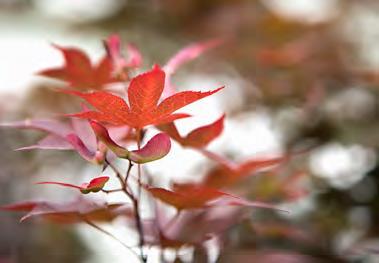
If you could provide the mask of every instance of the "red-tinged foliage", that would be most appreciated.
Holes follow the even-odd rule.
[[[198,57],[208,50],[216,47],[222,44],[224,40],[218,39],[213,39],[207,41],[195,43],[189,45],[185,47],[178,51],[175,55],[171,57],[164,67],[164,72],[165,70],[166,74],[171,74],[177,71],[178,68],[184,64]]]
[[[95,133],[100,140],[112,151],[119,157],[128,159],[136,163],[142,164],[160,159],[167,155],[169,153],[171,146],[171,142],[169,137],[165,133],[160,133],[156,135],[147,142],[145,146],[138,150],[129,151],[125,148],[122,147],[112,140],[106,128],[102,125],[92,120],[90,123]]]
[[[236,164],[232,166],[228,165],[224,165],[227,163],[222,163],[217,166],[210,171],[204,179],[203,184],[210,187],[221,188],[231,186],[236,183],[242,180],[248,176],[252,175],[264,169],[273,167],[282,163],[286,161],[289,157],[278,157],[276,158],[272,158],[252,159],[244,162],[240,164]]]
[[[185,47],[180,50],[172,57],[168,61],[163,68],[166,74],[165,87],[163,94],[163,98],[170,96],[175,93],[175,89],[171,81],[171,76],[176,72],[178,68],[192,60],[195,59],[208,50],[216,47],[220,45],[223,41],[219,39],[215,39],[207,41],[192,44]]]
[[[121,48],[121,41],[118,35],[115,34],[110,36],[104,41],[107,51],[113,62],[115,69],[115,74],[119,76],[124,79],[128,79],[128,70],[132,68],[139,68],[142,64],[142,56],[140,52],[137,47],[132,44],[127,44],[126,48],[128,56],[128,60],[123,56]]]
[[[108,130],[102,125],[99,123],[94,121],[90,121],[90,124],[92,128],[98,139],[102,142],[112,151],[120,158],[124,158],[128,157],[129,153],[129,151],[119,145],[113,140],[109,134]]]
[[[157,128],[167,133],[173,139],[183,146],[197,148],[201,148],[205,147],[222,133],[224,126],[224,122],[225,114],[212,123],[195,129],[185,136],[181,136],[178,131],[174,123],[163,124],[158,126]]]
[[[2,210],[13,211],[30,211],[36,207],[39,203],[40,202],[30,201],[24,201],[26,202],[22,202],[6,205],[0,206],[1,211]]]
[[[104,153],[96,151],[92,151],[89,149],[87,147],[81,139],[75,134],[68,134],[65,138],[73,147],[75,151],[79,153],[84,159],[90,162],[98,163],[102,163],[102,162],[104,158]]]
[[[161,188],[147,187],[144,188],[156,198],[167,204],[173,206],[179,210],[187,209],[200,208],[206,206],[206,203],[212,200],[220,197],[227,194],[222,192],[215,189],[205,187],[197,186],[179,186],[173,191]]]
[[[157,245],[161,248],[179,249],[184,246],[200,246],[206,241],[214,237],[221,235],[244,218],[244,214],[242,210],[229,204],[221,205],[217,206],[207,206],[207,209],[198,209],[181,211],[172,217],[167,217],[166,211],[164,211],[162,206],[156,205],[155,210],[156,214],[154,220],[149,221],[145,221],[145,227],[148,243],[151,245]],[[267,207],[271,209],[272,207]]]
[[[1,127],[6,127],[28,129],[38,130],[43,131],[49,134],[34,145],[18,148],[18,150],[45,149],[70,150],[74,150],[80,154],[87,161],[95,163],[101,163],[105,155],[101,150],[91,129],[87,121],[72,119],[70,123],[65,123],[54,120],[28,120],[2,124]]]
[[[0,206],[0,210],[27,212],[27,214],[22,217],[21,221],[31,218],[37,217],[49,222],[61,224],[70,224],[86,222],[110,222],[120,216],[131,217],[133,214],[133,210],[127,205],[123,203],[108,204],[100,202],[97,202],[86,199],[79,199],[68,203],[55,203],[48,201],[31,201],[23,202],[2,206]]]
[[[250,201],[242,198],[216,189],[217,188],[212,188],[207,186],[196,184],[173,184],[173,188],[175,192],[184,194],[189,195],[198,191],[205,196],[214,196],[219,195],[218,197],[210,199],[207,203],[206,207],[219,206],[239,206],[248,207],[263,208],[279,210],[284,211],[272,205],[266,203],[254,201]]]
[[[113,35],[106,40],[107,55],[94,67],[87,55],[78,49],[54,46],[64,54],[65,66],[40,72],[41,75],[62,80],[70,84],[71,88],[83,89],[60,89],[61,92],[79,97],[86,101],[92,108],[83,107],[81,112],[67,115],[77,118],[71,119],[71,124],[66,124],[55,121],[32,121],[8,124],[12,127],[42,130],[49,134],[36,144],[25,148],[62,149],[74,149],[86,160],[97,163],[105,163],[110,168],[120,184],[118,188],[103,190],[110,177],[102,176],[80,185],[61,182],[47,181],[37,184],[49,184],[76,189],[85,194],[102,191],[107,194],[122,193],[130,200],[133,209],[125,204],[110,204],[94,202],[83,198],[69,203],[58,204],[47,201],[37,202],[24,202],[0,207],[3,210],[28,212],[21,220],[37,217],[50,222],[70,224],[75,223],[86,223],[107,235],[113,235],[97,226],[94,222],[109,222],[118,217],[123,216],[132,219],[139,238],[140,258],[142,262],[148,262],[143,247],[157,245],[163,249],[168,248],[179,249],[184,246],[202,247],[204,242],[221,234],[242,218],[244,207],[281,210],[276,207],[264,202],[273,199],[266,199],[252,186],[249,196],[258,201],[252,201],[225,192],[220,189],[229,187],[247,177],[263,170],[283,163],[288,157],[253,159],[237,164],[205,149],[206,146],[220,136],[223,130],[225,115],[221,116],[212,123],[196,128],[183,137],[173,122],[178,119],[187,117],[191,115],[174,112],[190,104],[217,92],[224,87],[206,92],[186,91],[175,93],[169,77],[182,65],[197,57],[205,51],[220,44],[218,40],[193,44],[179,51],[162,69],[157,65],[151,70],[130,79],[129,70],[140,67],[143,58],[140,53],[132,44],[126,47],[129,58],[125,58],[121,49],[120,37]],[[171,146],[170,137],[184,147],[193,148],[218,164],[200,184],[173,184],[171,190],[157,187],[150,187],[153,177],[145,178],[140,165],[149,162],[163,158],[169,153]],[[143,208],[141,201],[141,188],[148,192],[151,199],[162,202],[151,202],[167,209],[167,205],[176,208],[178,213],[172,218],[162,223],[158,211],[152,220],[154,231],[146,230],[145,218],[140,212]],[[298,179],[294,176],[285,181],[279,180],[275,189],[281,194],[295,198],[302,194],[291,189]],[[125,99],[121,96],[100,90],[106,85],[115,82],[125,82],[130,80]],[[154,125],[166,133],[159,133],[148,140],[144,139],[145,126]],[[109,158],[129,159],[129,167],[122,172]],[[135,151],[126,148],[125,139],[132,138],[138,143]],[[292,46],[282,50],[280,55],[296,56]],[[268,58],[279,64],[287,56],[271,59],[272,52],[265,52]],[[298,63],[303,58],[299,55],[292,63]],[[96,90],[91,92],[82,92],[90,89]],[[133,163],[138,163],[137,170]]]
[[[171,142],[169,136],[168,136],[164,133],[159,133],[152,138],[147,142],[145,146],[138,150],[131,151],[129,155],[129,159],[134,162],[140,164],[149,162],[160,159],[167,155],[169,152],[171,148]]]
[[[131,80],[128,90],[128,97],[130,106],[121,98],[115,95],[105,92],[98,92],[86,93],[70,90],[63,90],[63,92],[83,98],[94,107],[98,111],[83,111],[85,112],[69,115],[83,118],[90,119],[115,125],[127,125],[136,129],[140,129],[148,125],[156,125],[173,121],[180,118],[188,117],[190,115],[184,114],[172,114],[177,110],[189,104],[213,94],[223,88],[221,88],[208,92],[202,92],[186,91],[177,93],[165,99],[158,104],[158,101],[162,93],[164,86],[165,73],[156,65],[153,70],[139,75]]]
[[[92,65],[88,56],[82,51],[76,48],[67,48],[56,45],[54,45],[64,56],[65,63],[63,67],[48,69],[38,72],[39,75],[60,80],[68,83],[72,87],[80,89],[96,89],[94,90],[102,89],[106,85],[118,81],[113,76],[113,66],[112,61],[109,56],[105,55],[99,62],[97,65]]]
[[[46,132],[49,134],[34,145],[18,148],[17,150],[45,149],[66,150],[74,150],[82,156],[87,161],[97,164],[103,163],[104,159],[107,154],[106,149],[102,142],[96,141],[96,136],[100,136],[101,132],[97,131],[101,128],[96,128],[86,120],[72,118],[69,123],[66,123],[54,120],[27,120],[0,124],[3,127],[38,130]],[[136,136],[132,133],[132,129],[126,126],[112,127],[106,127],[100,126],[106,131],[106,135],[110,138],[115,145],[121,144],[124,145],[127,141],[136,141]],[[108,159],[114,158],[114,155],[108,152]],[[119,146],[122,151],[126,150],[120,146]],[[99,123],[96,127],[100,125]]]
[[[149,192],[156,198],[167,204],[173,206],[179,210],[201,208],[208,208],[214,206],[238,206],[262,208],[277,209],[276,207],[271,205],[260,202],[252,202],[229,194],[221,191],[214,188],[206,187],[201,185],[189,184],[174,184],[173,191],[161,188],[145,187],[145,189]]]
[[[66,187],[73,188],[80,190],[81,193],[86,194],[90,193],[91,192],[98,192],[103,189],[103,188],[107,182],[108,182],[109,178],[108,176],[101,176],[103,177],[99,177],[92,179],[89,183],[85,183],[79,186],[71,184],[58,182],[40,182],[36,184],[49,184],[58,185]]]
[[[179,50],[175,55],[170,58],[163,68],[166,74],[165,87],[162,94],[162,98],[169,97],[175,93],[175,89],[171,81],[171,76],[183,65],[198,57],[208,50],[219,46],[223,41],[219,39],[210,40],[191,44]],[[127,58],[123,55],[120,37],[115,34],[110,36],[104,41],[108,54],[112,59],[115,70],[115,74],[122,79],[128,79],[128,73],[129,69],[138,68],[142,65],[142,56],[139,50],[132,44],[127,44],[126,49],[128,56]]]

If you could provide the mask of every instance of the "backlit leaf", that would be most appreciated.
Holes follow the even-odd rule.
[[[90,104],[98,110],[96,111],[87,111],[80,113],[69,115],[84,118],[89,118],[101,122],[106,122],[115,125],[127,125],[136,129],[140,129],[148,125],[160,124],[172,121],[176,119],[187,117],[189,115],[179,114],[172,114],[177,110],[189,104],[206,97],[222,89],[221,88],[208,92],[204,92],[184,91],[167,98],[157,105],[160,96],[163,90],[164,84],[165,74],[157,65],[150,71],[139,75],[131,80],[128,91],[129,107],[123,99],[115,95],[105,92],[100,92],[86,93],[66,90],[63,92],[84,98]]]
[[[169,153],[171,146],[171,142],[169,136],[168,136],[164,133],[159,133],[149,140],[144,147],[143,147],[139,150],[135,150],[130,152],[129,159],[134,162],[137,163],[144,163],[149,162],[160,159],[167,155]]]
[[[182,137],[179,133],[174,123],[171,123],[160,125],[157,128],[165,132],[170,135],[170,137],[176,141],[183,146],[191,147],[196,148],[202,148],[206,146],[221,134],[223,130],[224,125],[223,124],[225,116],[226,115],[222,115],[219,119],[212,123],[208,125],[203,126],[193,130],[187,135]]]

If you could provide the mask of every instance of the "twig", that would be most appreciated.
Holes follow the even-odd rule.
[[[133,166],[133,164],[129,159],[129,166],[127,171],[126,174],[124,182],[125,185],[127,185],[127,183],[131,170]]]
[[[139,211],[139,199],[136,198],[131,191],[128,190],[128,185],[126,182],[127,180],[123,178],[120,171],[111,163],[107,160],[105,160],[105,161],[114,172],[119,180],[122,190],[131,200],[133,205],[135,218],[136,227],[139,235],[140,258],[143,262],[148,262],[144,254],[143,249],[144,243],[143,228],[141,219]],[[126,178],[128,178],[130,174],[132,164],[131,166],[130,164],[128,170],[126,174]],[[138,186],[140,190],[140,185],[138,185]]]
[[[139,163],[137,166],[138,173],[137,180],[138,184],[137,185],[137,198],[134,199],[133,203],[136,211],[135,216],[136,220],[136,224],[139,235],[139,243],[141,252],[141,256],[144,262],[147,262],[147,259],[143,252],[144,242],[145,244],[144,237],[144,233],[140,215],[139,212],[139,202],[141,199],[141,166]],[[141,148],[142,131],[141,129],[137,129],[136,131],[137,135],[137,145],[139,151]]]
[[[109,190],[101,189],[102,192],[109,194],[109,193],[122,192],[125,190],[123,189],[115,189]]]

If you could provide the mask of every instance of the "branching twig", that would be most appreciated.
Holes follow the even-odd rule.
[[[124,179],[120,171],[111,163],[107,160],[105,160],[105,161],[114,172],[119,181],[122,188],[121,189],[130,199],[132,202],[134,210],[135,220],[136,226],[139,236],[140,257],[143,262],[147,262],[147,260],[143,252],[144,240],[144,236],[142,222],[141,217],[139,211],[139,202],[140,198],[137,198],[134,196],[132,191],[130,191],[127,182],[127,180],[130,174],[133,165],[130,161],[126,176]],[[140,184],[138,184],[138,188],[140,192]]]
[[[127,183],[131,170],[133,166],[133,164],[129,159],[129,166],[127,171],[126,174],[124,182],[125,185],[127,185]]]
[[[102,192],[109,194],[109,193],[122,192],[125,190],[123,189],[115,189],[109,190],[101,189]]]

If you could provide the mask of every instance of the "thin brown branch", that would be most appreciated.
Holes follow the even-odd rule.
[[[127,183],[131,170],[133,166],[133,164],[129,159],[129,166],[127,171],[126,174],[124,182],[125,185],[127,185]]]
[[[137,188],[137,198],[135,198],[133,203],[136,211],[135,216],[136,225],[139,235],[139,243],[141,252],[141,256],[145,263],[146,261],[147,263],[147,259],[143,252],[143,248],[145,243],[144,238],[144,233],[141,219],[139,211],[139,203],[141,199],[141,182],[142,184],[141,177],[141,166],[139,163],[137,166],[138,172],[137,183],[138,181]],[[137,129],[136,131],[137,135],[137,145],[139,151],[141,148],[142,131],[141,129]]]
[[[108,194],[111,193],[119,192],[123,192],[125,190],[123,189],[113,189],[109,190],[103,189],[101,191]]]

